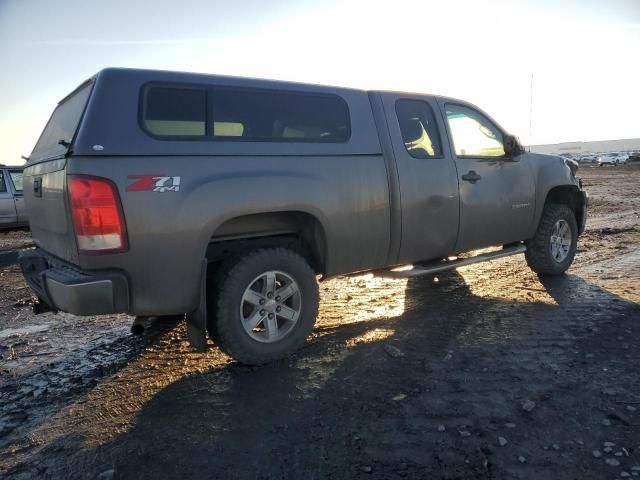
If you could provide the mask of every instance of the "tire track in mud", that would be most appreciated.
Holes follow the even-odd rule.
[[[278,365],[256,368],[236,366],[214,350],[210,356],[189,354],[180,329],[161,333],[154,342],[127,347],[121,368],[97,385],[87,385],[75,399],[62,406],[42,425],[27,431],[34,444],[16,442],[11,445],[22,458],[15,473],[34,462],[45,472],[74,477],[73,465],[79,464],[96,474],[114,463],[125,478],[158,474],[148,463],[138,469],[119,459],[126,449],[156,458],[149,448],[142,445],[135,426],[135,417],[160,398],[169,403],[151,414],[173,416],[170,406],[189,404],[190,400],[216,410],[206,434],[224,437],[227,428],[246,430],[246,425],[224,423],[235,408],[248,407],[246,398],[230,395],[238,376],[261,382],[261,372],[312,411],[342,432],[341,422],[349,425],[345,434],[358,437],[357,449],[347,446],[348,458],[329,451],[330,458],[340,458],[350,475],[358,475],[357,463],[374,464],[381,472],[392,473],[406,462],[408,471],[454,476],[461,472],[488,477],[519,473],[523,467],[516,457],[503,458],[494,443],[496,434],[504,435],[527,456],[529,470],[559,478],[572,478],[577,463],[591,459],[577,441],[590,442],[601,433],[589,431],[609,416],[608,407],[596,402],[576,417],[560,414],[576,407],[567,403],[567,394],[591,384],[580,396],[601,398],[601,390],[611,387],[610,376],[599,376],[591,369],[582,372],[575,367],[585,361],[583,341],[611,327],[623,315],[638,318],[638,307],[623,301],[613,301],[611,294],[574,276],[567,281],[540,283],[519,258],[466,268],[453,274],[407,284],[399,281],[362,277],[332,281],[323,289],[324,305],[316,338],[300,353]],[[365,307],[378,292],[386,292],[405,289],[402,314],[365,319],[355,306]],[[350,397],[356,389],[366,409],[365,415],[378,419],[364,428],[340,418],[345,411],[353,415],[362,407]],[[307,424],[306,418],[291,402],[291,423],[324,439],[330,436],[325,427]],[[285,441],[277,421],[259,434],[279,445]],[[197,438],[204,433],[180,412],[175,427],[191,431]],[[307,457],[308,472],[332,477],[337,474]],[[397,346],[405,356],[391,363],[382,347],[388,343]],[[538,405],[533,416],[523,415],[519,406],[529,398]],[[563,447],[562,461],[554,460],[555,450],[547,444],[550,434]],[[76,452],[78,435],[86,449],[96,448],[89,457]],[[626,436],[608,435],[603,441],[613,438],[628,446],[631,442]],[[275,400],[279,395],[258,388],[256,393]],[[616,385],[621,395],[633,394],[627,385]],[[115,346],[107,343],[93,350],[107,352]],[[276,380],[278,369],[286,371],[285,382]],[[326,407],[329,398],[338,399],[338,405]],[[525,426],[514,430],[503,425],[508,423]],[[441,309],[425,310],[424,305],[440,305]],[[377,329],[383,338],[367,336]],[[599,344],[599,355],[610,356]],[[231,458],[241,460],[233,448]],[[154,421],[152,431],[162,430]],[[229,466],[221,462],[219,473]],[[621,368],[615,361],[608,368]],[[161,443],[160,452],[170,447]],[[345,293],[352,298],[344,304]]]

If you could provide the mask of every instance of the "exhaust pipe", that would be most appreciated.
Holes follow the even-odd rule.
[[[149,317],[136,317],[131,327],[131,334],[138,336],[143,334],[147,328],[148,322]]]
[[[137,336],[142,335],[147,333],[164,331],[168,328],[174,328],[180,321],[184,319],[184,314],[179,315],[153,316],[139,316],[135,318],[131,327],[131,333]]]

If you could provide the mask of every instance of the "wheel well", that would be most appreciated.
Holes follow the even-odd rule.
[[[324,274],[326,270],[326,239],[324,230],[320,222],[313,216],[304,212],[289,211],[285,212],[271,212],[239,216],[224,222],[214,233],[210,240],[206,255],[207,259],[210,263],[215,263],[232,255],[238,255],[246,251],[259,248],[280,247],[288,248],[298,252],[305,257],[316,273]]]
[[[581,225],[582,217],[584,211],[582,207],[583,198],[578,188],[574,186],[565,186],[560,186],[552,188],[548,193],[544,204],[550,203],[567,205],[574,213],[578,225]]]

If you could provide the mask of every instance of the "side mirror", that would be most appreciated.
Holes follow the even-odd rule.
[[[506,156],[514,156],[519,154],[523,152],[523,150],[517,138],[513,135],[507,134],[504,138],[504,148]]]

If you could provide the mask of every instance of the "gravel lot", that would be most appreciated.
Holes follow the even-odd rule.
[[[29,292],[15,266],[0,268],[0,478],[182,478],[321,479],[325,478],[530,479],[640,478],[640,166],[619,167],[583,168],[580,172],[592,198],[589,221],[574,266],[565,277],[541,280],[528,269],[521,255],[448,273],[405,281],[364,276],[334,279],[321,284],[322,303],[318,325],[309,344],[290,359],[259,368],[239,366],[214,347],[206,355],[189,352],[182,323],[157,325],[142,339],[129,335],[130,316],[77,317],[65,314],[33,316],[29,308]],[[0,234],[0,249],[28,245],[27,233]]]

